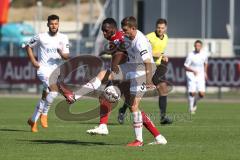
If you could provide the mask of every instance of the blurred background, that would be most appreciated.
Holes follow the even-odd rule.
[[[184,59],[189,52],[193,50],[193,44],[196,39],[201,39],[204,43],[204,50],[210,55],[209,64],[209,78],[207,91],[208,93],[208,98],[226,99],[238,99],[240,93],[239,89],[240,83],[240,17],[240,0],[128,0],[24,0],[0,0],[0,94],[37,94],[41,92],[41,87],[36,77],[36,72],[26,57],[25,51],[22,47],[34,34],[47,31],[47,16],[51,14],[56,14],[60,16],[60,31],[68,35],[70,42],[71,57],[85,54],[98,55],[106,49],[107,43],[104,39],[100,29],[102,20],[108,17],[114,17],[119,24],[122,19],[127,16],[135,16],[138,21],[138,28],[145,34],[152,32],[155,28],[155,21],[160,17],[168,19],[168,35],[170,38],[166,53],[170,57],[169,70],[166,76],[173,86],[170,96],[177,98],[182,98],[186,93],[186,81],[183,66]]]

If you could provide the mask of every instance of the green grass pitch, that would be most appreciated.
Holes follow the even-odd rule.
[[[168,141],[168,144],[164,146],[158,145],[152,146],[144,145],[143,147],[133,148],[125,147],[126,144],[134,139],[133,131],[130,118],[128,116],[124,125],[119,125],[117,121],[117,109],[113,110],[109,122],[109,127],[110,135],[106,136],[91,136],[86,134],[86,130],[96,126],[98,122],[98,118],[85,122],[73,121],[75,122],[64,121],[57,118],[54,111],[56,101],[49,112],[49,128],[44,129],[39,126],[39,133],[31,133],[26,122],[29,117],[33,112],[35,103],[37,102],[37,98],[0,98],[0,160],[38,160],[42,159],[47,160],[67,160],[71,159],[92,160],[178,160],[204,160],[235,160],[240,159],[240,107],[238,103],[210,102],[203,101],[199,103],[197,114],[193,116],[187,115],[187,102],[174,102],[169,99],[169,104],[168,111],[174,120],[174,124],[167,126],[159,126],[157,101],[143,101],[141,105],[145,112],[151,113],[151,117],[154,121],[158,128]],[[97,100],[86,100],[75,104],[72,108],[72,112],[81,112],[88,109],[87,105],[92,104],[97,105]],[[144,141],[146,145],[149,142],[153,141],[153,137],[144,128]]]

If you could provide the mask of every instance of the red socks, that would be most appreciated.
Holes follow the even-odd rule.
[[[100,101],[100,124],[107,124],[108,122],[108,118],[110,114],[112,106],[109,102],[103,99],[103,100]],[[154,137],[156,137],[161,134],[160,133],[153,123],[147,115],[142,111],[141,113],[142,115],[143,124]]]
[[[112,106],[111,103],[110,104],[107,100],[103,99],[101,100],[100,101],[100,124],[107,124],[108,122],[108,118],[110,114]]]
[[[151,134],[155,137],[159,135],[160,135],[160,133],[153,123],[147,115],[142,111],[142,113],[141,111],[142,115],[143,125],[147,128],[150,133],[151,131]]]

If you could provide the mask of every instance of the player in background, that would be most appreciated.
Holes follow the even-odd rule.
[[[206,81],[208,78],[207,73],[207,69],[208,55],[206,52],[202,51],[202,47],[203,45],[202,41],[198,40],[196,42],[195,40],[194,46],[195,50],[189,53],[185,61],[184,66],[186,71],[187,83],[188,91],[189,111],[191,114],[195,114],[197,107],[197,101],[205,96],[205,85]],[[198,95],[197,93],[198,91]]]
[[[59,17],[56,15],[49,15],[47,24],[49,31],[44,33],[40,33],[34,36],[28,43],[26,47],[27,54],[32,64],[37,70],[37,75],[38,79],[42,82],[44,89],[43,94],[41,98],[37,104],[34,112],[31,118],[29,118],[28,123],[31,127],[31,132],[38,132],[37,122],[40,116],[41,118],[41,124],[43,128],[48,128],[47,116],[50,106],[58,94],[58,88],[56,84],[56,80],[58,76],[60,71],[58,73],[54,71],[61,64],[63,60],[69,59],[69,41],[67,36],[63,34],[58,32],[59,24]],[[36,60],[35,56],[33,49],[35,47],[37,59]],[[48,89],[48,93],[46,92]]]
[[[126,50],[124,46],[124,35],[122,31],[118,31],[116,21],[112,18],[107,18],[103,21],[102,26],[102,30],[105,40],[106,38],[109,42],[109,46],[112,48],[109,48],[109,52],[111,53],[112,57],[112,66],[110,70],[115,71],[118,66],[116,65],[122,64],[126,62],[125,57],[127,54]],[[93,129],[87,130],[87,133],[91,134],[95,134],[106,135],[109,133],[107,128],[108,118],[110,114],[111,108],[111,103],[104,101],[101,97],[100,102],[101,102],[100,107],[100,125],[97,127]],[[122,81],[118,86],[123,94],[125,99],[125,102],[123,108],[129,108],[130,104],[130,91],[129,89],[130,85],[128,81],[126,82]],[[155,138],[161,134],[159,132],[150,119],[144,112],[141,112],[143,119],[143,124],[151,133]]]
[[[69,103],[73,103],[84,95],[89,93],[99,88],[105,76],[110,80],[130,80],[130,109],[132,113],[133,119],[133,123],[135,134],[136,139],[132,142],[127,145],[130,146],[143,146],[142,130],[144,118],[142,113],[139,108],[139,104],[142,97],[146,90],[146,88],[151,88],[155,86],[152,83],[152,76],[155,70],[155,65],[151,53],[151,46],[146,37],[137,29],[137,25],[135,17],[127,17],[122,20],[121,24],[124,34],[124,41],[125,47],[127,43],[126,49],[128,54],[128,62],[122,64],[117,66],[113,71],[107,70],[100,71],[96,78],[93,79],[76,92],[74,93],[69,90],[65,90],[64,95],[66,99]],[[165,138],[157,131],[159,135],[155,137],[155,141],[149,144],[166,144],[167,142]],[[156,128],[152,122],[148,118],[146,121],[151,123],[152,126]]]
[[[167,70],[168,57],[165,55],[165,51],[168,41],[168,37],[166,33],[167,27],[167,23],[166,19],[161,18],[157,20],[156,25],[155,31],[150,33],[146,35],[150,42],[152,47],[152,52],[153,58],[157,67],[157,69],[153,77],[153,84],[157,86],[159,95],[159,99],[160,119],[160,123],[163,124],[171,124],[172,120],[166,116],[167,104],[168,87],[166,81],[165,74]],[[119,117],[123,117],[122,115],[126,113],[126,108],[123,106],[119,111],[120,114]]]

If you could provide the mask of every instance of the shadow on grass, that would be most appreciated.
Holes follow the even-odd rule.
[[[29,130],[25,130],[13,129],[4,128],[0,128],[0,132],[29,132]]]
[[[76,145],[90,146],[103,145],[122,145],[120,144],[110,144],[103,142],[88,142],[84,141],[86,142],[75,140],[17,140],[20,141],[26,141],[39,144],[61,144]]]
[[[77,124],[85,124],[90,125],[94,125],[98,126],[99,124],[99,122],[89,122],[85,121],[87,122],[80,122]],[[116,123],[107,123],[107,125],[113,126],[120,125],[122,124]]]

